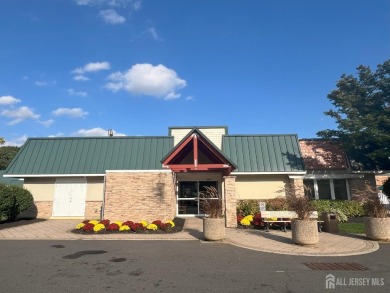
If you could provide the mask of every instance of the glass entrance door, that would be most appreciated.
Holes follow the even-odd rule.
[[[218,181],[179,181],[178,205],[178,215],[202,215],[203,213],[199,204],[199,197],[201,192],[205,190],[205,186],[214,187],[218,190]]]

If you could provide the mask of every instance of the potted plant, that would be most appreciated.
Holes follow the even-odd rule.
[[[205,191],[201,192],[200,205],[205,215],[203,219],[203,231],[205,240],[214,241],[222,240],[225,236],[225,220],[223,216],[223,207],[221,195],[220,195],[215,187],[204,186]]]
[[[378,190],[371,185],[367,181],[364,187],[358,190],[354,190],[354,196],[353,198],[362,203],[367,216],[363,218],[364,223],[365,233],[368,238],[375,240],[381,240],[390,241],[390,223],[389,212],[386,206],[382,204],[378,195]]]
[[[312,213],[315,209],[310,200],[306,195],[299,196],[295,193],[290,190],[287,195],[287,199],[289,210],[293,211],[297,214],[297,218],[292,220],[291,226],[292,234],[292,239],[296,244],[305,245],[312,245],[317,244],[319,240],[318,231],[318,225],[317,220],[310,217]]]

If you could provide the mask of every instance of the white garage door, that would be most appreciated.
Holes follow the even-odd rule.
[[[79,179],[56,179],[55,190],[53,208],[53,216],[70,217],[83,217],[85,214],[86,188],[86,180],[81,178]]]

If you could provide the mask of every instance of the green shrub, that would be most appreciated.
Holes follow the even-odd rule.
[[[384,182],[383,187],[383,192],[389,199],[390,201],[390,178],[389,178]]]
[[[0,216],[8,219],[9,220],[15,220],[20,213],[27,210],[32,206],[33,202],[33,197],[31,193],[27,190],[21,187],[17,186],[8,185],[0,184]]]
[[[342,223],[346,221],[351,217],[355,217],[364,216],[365,212],[362,204],[356,201],[352,200],[313,200],[312,202],[319,215],[323,212],[333,213],[337,213],[339,215],[339,219]]]
[[[259,212],[259,201],[257,200],[240,200],[237,205],[237,214],[240,215],[245,216],[250,215],[254,215]]]
[[[0,184],[0,219],[7,219],[11,218],[12,215],[16,213],[16,197],[12,194],[12,190],[10,189],[8,185],[2,184]]]

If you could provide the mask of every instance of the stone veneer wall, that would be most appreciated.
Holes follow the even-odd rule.
[[[112,220],[129,220],[133,221],[148,220],[146,221],[160,220],[164,221],[173,219],[176,213],[176,201],[174,180],[171,172],[141,172],[107,172],[106,177],[105,201],[104,218]]]
[[[226,227],[237,227],[237,214],[236,216],[237,201],[235,187],[235,181],[236,177],[234,176],[225,176],[224,179],[224,197],[225,215]]]
[[[53,202],[51,201],[34,201],[34,204],[26,211],[21,213],[21,214],[17,217],[21,219],[24,218],[34,218],[49,219],[51,216],[52,218]]]
[[[297,197],[302,197],[306,194],[304,194],[304,190],[303,177],[295,178],[297,177],[291,177],[290,180],[291,190],[295,195]]]
[[[100,215],[101,211],[102,201],[86,201],[85,212],[85,217],[86,219],[95,220],[100,219]]]

